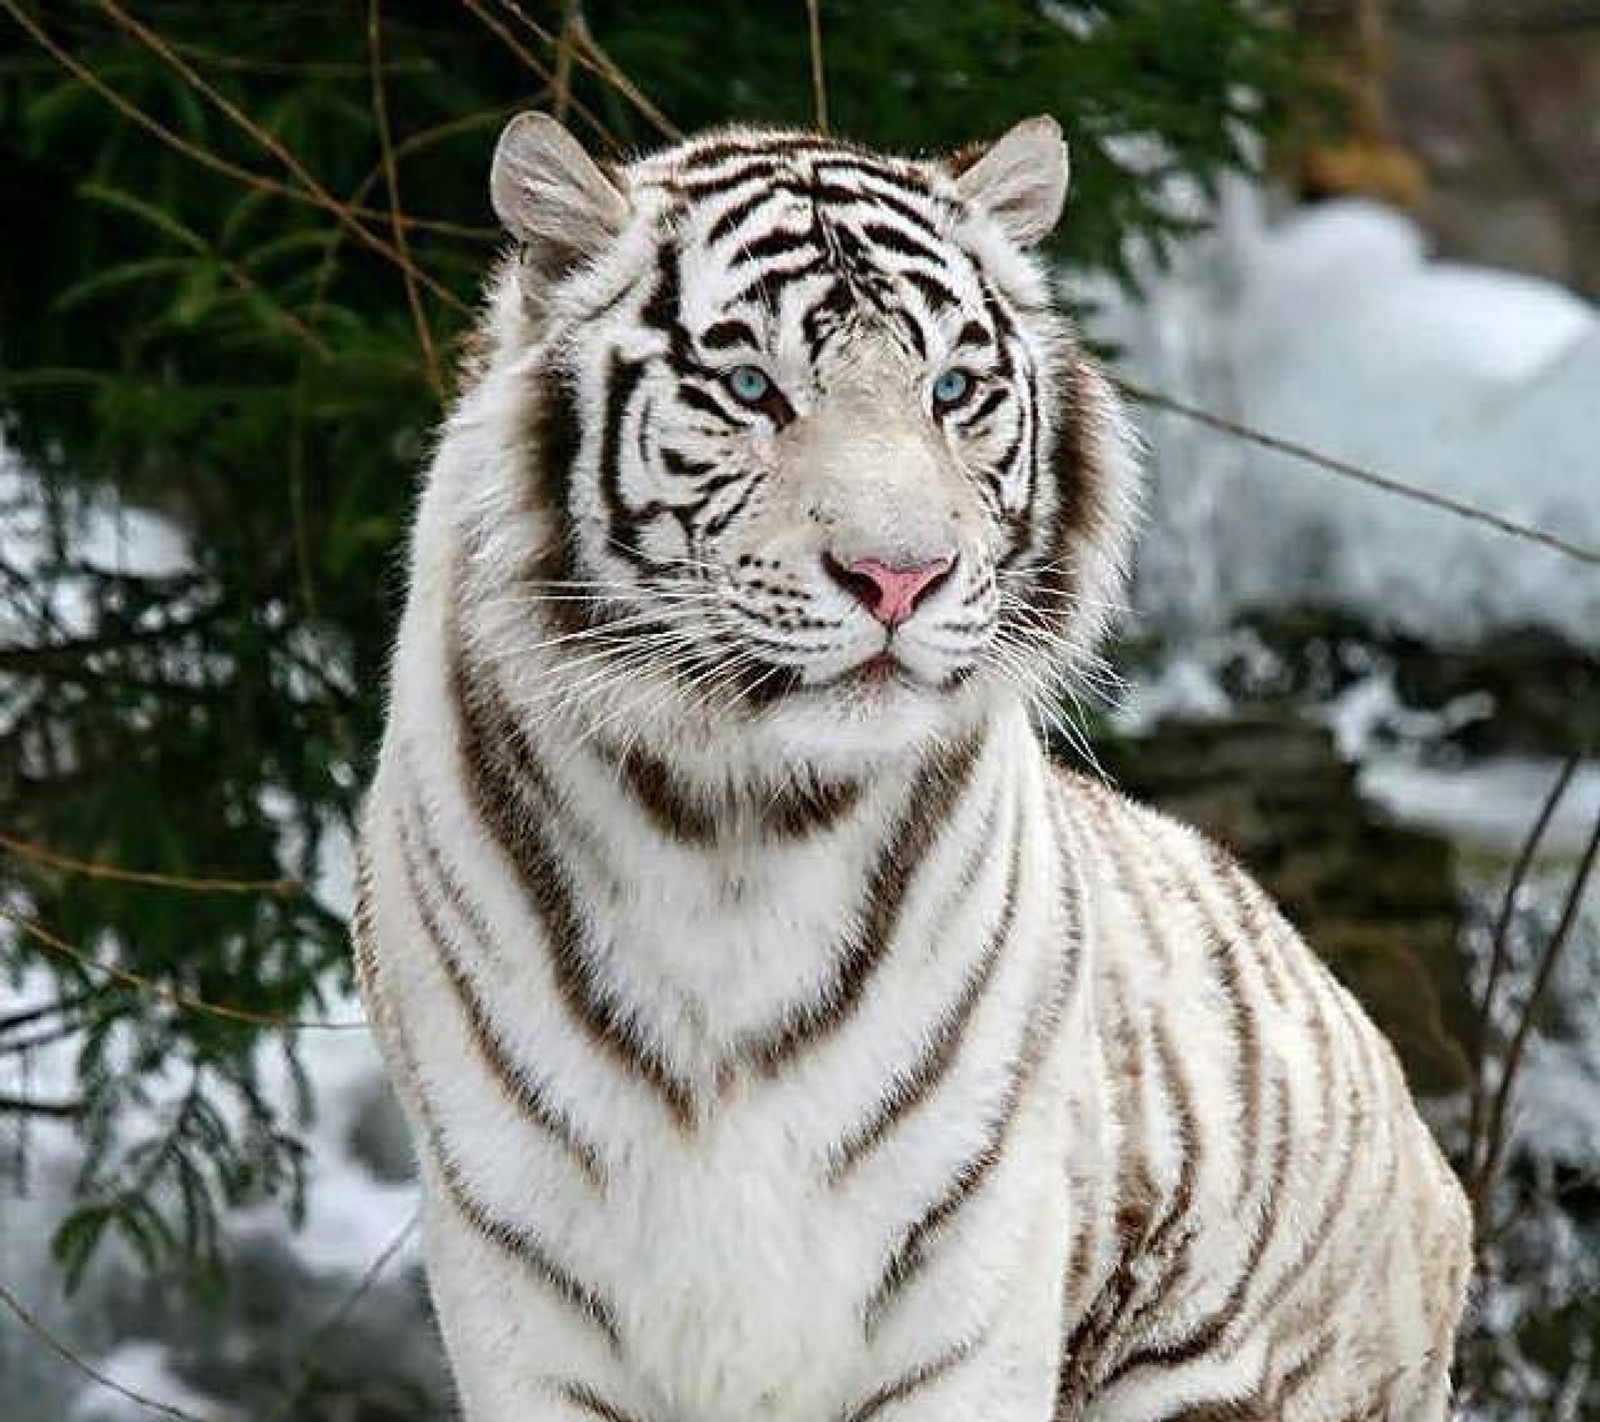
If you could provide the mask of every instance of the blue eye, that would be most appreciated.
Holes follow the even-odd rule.
[[[932,394],[935,406],[941,409],[949,409],[963,402],[971,393],[974,383],[973,378],[969,372],[960,368],[953,368],[946,371],[935,380],[932,387]]]
[[[769,376],[757,366],[746,364],[734,368],[725,378],[726,386],[738,400],[749,405],[758,405],[769,397],[775,388]]]

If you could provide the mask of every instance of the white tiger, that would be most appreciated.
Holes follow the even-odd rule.
[[[961,158],[910,162],[803,132],[725,129],[605,172],[552,119],[524,114],[501,137],[491,195],[518,248],[491,280],[478,368],[445,426],[417,519],[386,734],[365,817],[357,950],[364,991],[423,1159],[431,1287],[468,1422],[896,1422],[1358,1422],[1438,1422],[1448,1414],[1447,1369],[1470,1256],[1467,1212],[1383,1039],[1243,872],[1197,834],[1049,766],[1029,711],[1091,653],[1126,552],[1133,474],[1118,402],[1055,313],[1033,247],[1057,222],[1068,176],[1060,128],[1042,117]]]

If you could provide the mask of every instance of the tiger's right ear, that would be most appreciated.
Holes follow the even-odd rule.
[[[543,113],[529,111],[516,115],[502,132],[493,157],[490,185],[492,205],[502,224],[523,248],[524,261],[547,280],[567,275],[620,233],[630,211],[626,197],[559,122]]]

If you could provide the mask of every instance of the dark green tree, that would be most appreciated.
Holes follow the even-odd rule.
[[[30,472],[0,477],[0,965],[24,986],[22,1009],[0,1017],[0,1067],[13,1067],[48,1042],[77,1044],[77,1089],[67,1100],[12,1092],[0,1115],[76,1117],[88,1146],[77,1205],[57,1239],[70,1273],[112,1229],[153,1261],[206,1261],[222,1203],[298,1192],[297,1116],[267,1099],[262,1073],[272,1053],[295,1059],[298,1031],[262,1021],[315,1017],[347,979],[336,864],[379,724],[383,664],[399,593],[398,550],[429,432],[446,400],[482,270],[498,245],[484,195],[487,161],[498,126],[519,107],[549,106],[602,155],[648,148],[669,132],[739,118],[808,123],[816,96],[802,0],[698,0],[691,4],[451,0],[0,0],[0,410],[5,440]],[[878,145],[923,151],[953,148],[1041,110],[1061,115],[1073,140],[1074,188],[1058,251],[1067,269],[1125,274],[1137,243],[1158,249],[1187,226],[1163,201],[1175,179],[1205,193],[1246,154],[1301,80],[1288,30],[1253,1],[827,0],[820,10],[832,127]],[[118,571],[83,544],[84,517],[130,505],[159,512],[184,532],[189,552],[175,569]]]

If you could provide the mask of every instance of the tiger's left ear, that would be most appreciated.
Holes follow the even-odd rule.
[[[1068,150],[1059,122],[1046,114],[1019,122],[992,144],[964,151],[948,161],[959,191],[970,204],[988,213],[1011,239],[1024,247],[1032,247],[1049,235],[1059,220],[1067,193],[1069,174]]]

